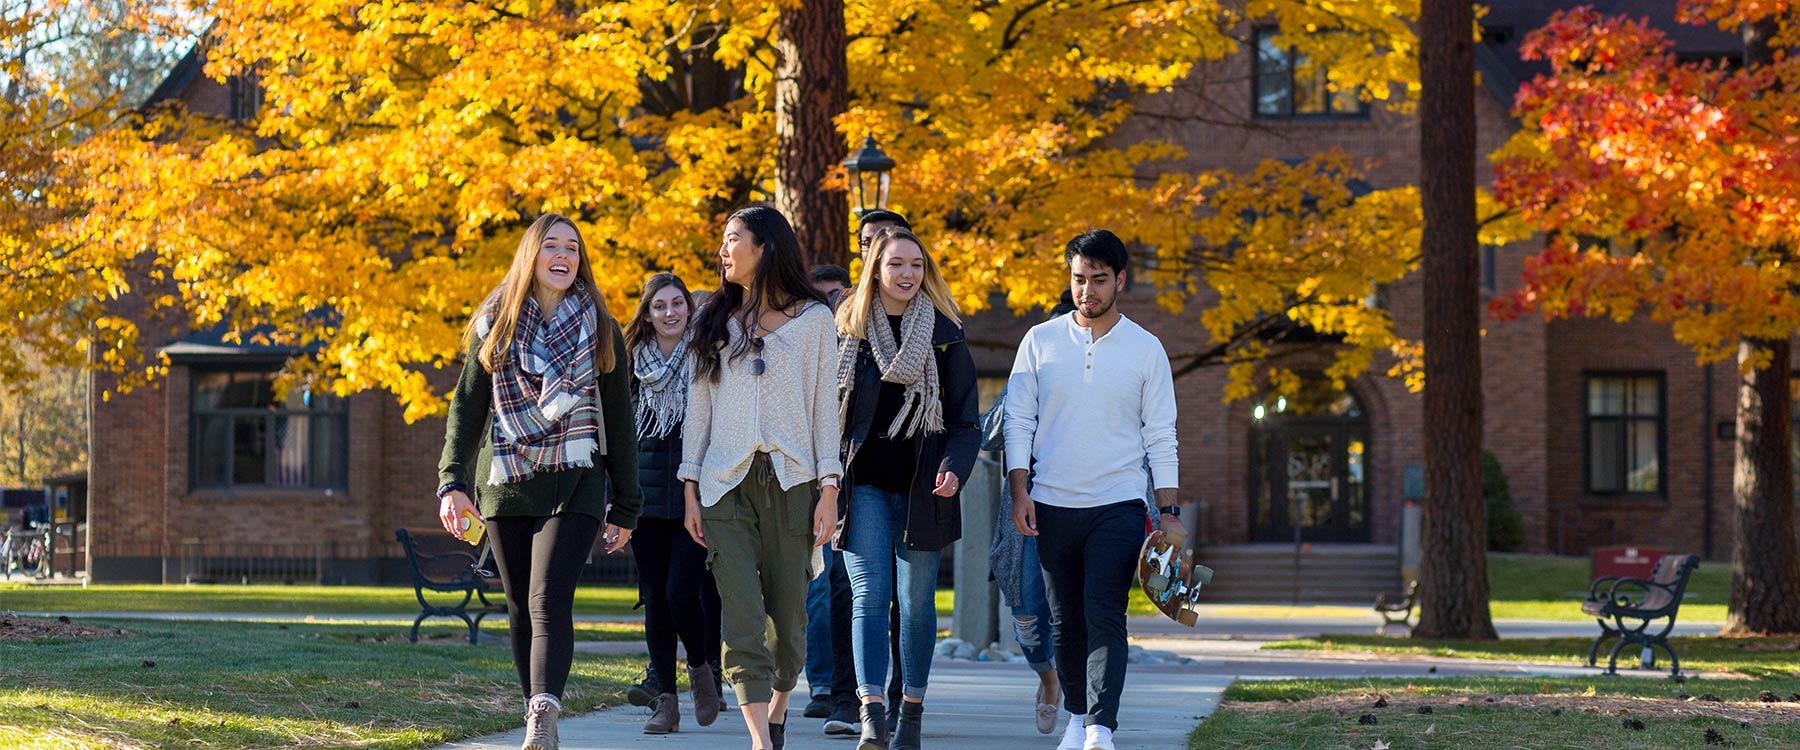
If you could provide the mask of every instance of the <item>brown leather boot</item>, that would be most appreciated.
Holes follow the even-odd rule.
[[[710,726],[717,718],[723,705],[711,668],[704,665],[700,667],[688,669],[696,721],[702,727]]]
[[[653,699],[651,706],[653,712],[651,717],[644,726],[642,731],[646,734],[659,735],[679,732],[679,702],[676,695],[664,692]]]

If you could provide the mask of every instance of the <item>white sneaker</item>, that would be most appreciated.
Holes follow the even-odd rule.
[[[1085,743],[1082,750],[1115,750],[1111,730],[1104,726],[1096,724],[1085,728]]]
[[[1086,737],[1085,724],[1086,715],[1071,714],[1059,744],[1057,750],[1084,750],[1083,746]]]

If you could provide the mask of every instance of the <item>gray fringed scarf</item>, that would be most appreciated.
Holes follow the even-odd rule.
[[[900,342],[895,341],[883,307],[878,301],[872,305],[865,333],[883,381],[906,387],[901,408],[886,434],[889,439],[908,439],[922,433],[936,433],[944,430],[939,375],[932,340],[936,310],[925,294],[918,294],[910,302],[902,317]],[[838,376],[841,423],[847,414],[857,356],[862,340],[846,335],[840,343]]]
[[[692,332],[691,328],[683,336],[672,353],[666,357],[661,353],[654,338],[639,345],[633,359],[633,372],[639,383],[635,415],[636,433],[641,438],[649,437],[660,438],[666,436],[684,419],[691,379],[689,352]]]

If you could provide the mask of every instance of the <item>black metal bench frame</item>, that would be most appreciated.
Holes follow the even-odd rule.
[[[455,551],[431,555],[422,554],[409,531],[402,528],[396,530],[395,536],[405,550],[416,596],[422,609],[412,626],[409,636],[409,642],[417,643],[421,623],[428,617],[440,616],[460,618],[469,628],[469,643],[476,644],[481,621],[488,615],[508,613],[505,604],[490,602],[485,595],[499,584],[491,582],[476,569],[477,557],[470,551]],[[459,573],[447,579],[431,578],[424,573],[428,565],[445,559],[463,563]],[[426,590],[444,593],[462,593],[462,599],[454,605],[446,606],[433,604],[426,597]],[[480,606],[471,611],[469,604],[478,599]]]
[[[1618,654],[1628,643],[1642,647],[1640,663],[1646,669],[1655,665],[1655,648],[1661,647],[1671,658],[1671,677],[1681,676],[1679,658],[1667,639],[1674,628],[1686,586],[1693,571],[1699,567],[1697,555],[1666,555],[1658,560],[1651,580],[1624,577],[1601,577],[1592,583],[1588,597],[1582,604],[1583,612],[1596,618],[1602,631],[1591,644],[1587,665],[1597,666],[1598,650],[1605,641],[1617,638],[1618,642],[1611,648],[1606,674],[1617,675]],[[1658,621],[1662,621],[1658,629],[1651,629]]]
[[[1405,626],[1410,635],[1413,628],[1411,621],[1412,612],[1417,603],[1418,581],[1409,581],[1406,591],[1402,594],[1381,594],[1377,596],[1373,609],[1382,616],[1383,622],[1378,631],[1379,636],[1387,636],[1389,627],[1395,625]]]

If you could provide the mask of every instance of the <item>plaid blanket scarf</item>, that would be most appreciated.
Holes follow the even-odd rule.
[[[595,364],[597,311],[588,291],[580,283],[570,288],[546,321],[535,298],[528,297],[518,320],[505,365],[493,373],[493,456],[487,483],[497,485],[525,480],[538,473],[594,466],[594,454],[605,450]]]

